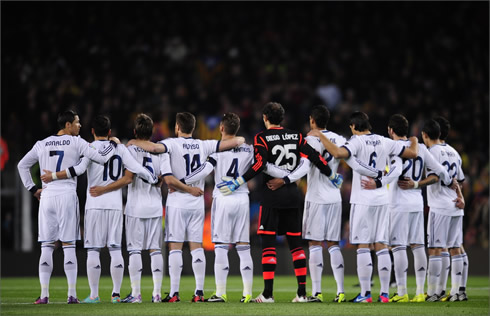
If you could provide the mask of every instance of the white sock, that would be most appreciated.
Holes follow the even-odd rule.
[[[316,293],[322,293],[321,283],[323,268],[323,246],[310,246],[309,249],[309,261],[310,275],[312,283],[312,295],[316,295]]]
[[[394,265],[395,276],[397,284],[397,294],[400,296],[407,294],[407,281],[408,259],[406,250],[406,246],[398,246],[392,249]]]
[[[436,294],[440,295],[442,292],[446,290],[447,285],[447,281],[450,269],[450,254],[447,252],[442,252],[441,255],[441,273],[438,282],[436,290]]]
[[[141,251],[130,251],[129,256],[129,264],[128,268],[129,272],[132,291],[132,296],[135,297],[139,296],[141,293],[141,284],[142,264]]]
[[[236,245],[236,249],[240,259],[240,270],[242,278],[243,286],[243,296],[252,295],[253,277],[253,263],[250,249],[250,245]]]
[[[52,273],[53,267],[53,258],[54,244],[49,243],[42,243],[41,246],[41,254],[39,262],[39,277],[41,288],[41,293],[40,298],[49,297],[49,288],[50,278]]]
[[[68,297],[70,296],[77,297],[76,292],[77,272],[78,268],[75,248],[75,244],[67,246],[63,246],[64,256],[64,270],[67,278],[68,286]]]
[[[371,256],[369,248],[358,248],[357,251],[357,271],[360,284],[361,288],[361,295],[366,297],[366,292],[371,291],[371,279],[373,267]]]
[[[124,260],[122,255],[121,248],[111,247],[109,251],[111,258],[111,267],[110,271],[113,283],[113,289],[112,293],[120,294],[120,290],[124,275]]]
[[[337,245],[330,247],[328,250],[330,254],[330,260],[332,271],[337,284],[337,294],[345,292],[344,291],[344,261],[343,256],[338,245]]]
[[[153,292],[153,296],[159,295],[161,298],[161,291],[163,275],[163,268],[164,264],[163,261],[163,257],[160,250],[158,250],[150,253],[152,274],[154,286]]]
[[[467,290],[466,289],[467,282],[468,276],[468,272],[469,264],[468,257],[466,253],[464,253],[462,254],[463,262],[463,273],[461,281],[461,285],[460,287],[464,288],[463,291]]]
[[[440,277],[441,276],[442,262],[441,256],[437,256],[435,255],[433,256],[429,256],[428,273],[428,288],[427,293],[429,297],[436,293],[437,284]]]
[[[426,248],[422,245],[412,248],[412,252],[414,259],[414,267],[416,279],[416,295],[424,294],[425,282],[426,277],[427,273],[427,258],[425,249]]]
[[[215,263],[214,267],[216,287],[216,295],[219,297],[226,294],[226,289],[227,277],[229,272],[228,251],[228,244],[215,244]]]
[[[460,255],[456,255],[451,257],[451,267],[452,265],[451,272],[451,288],[450,295],[453,295],[458,293],[459,292],[459,288],[461,284],[461,281],[463,273],[463,269],[464,265],[462,256]]]
[[[391,259],[389,254],[389,250],[387,248],[376,252],[377,256],[377,260],[378,272],[380,283],[380,293],[389,293],[390,278],[391,272]]]
[[[192,268],[194,273],[196,284],[195,294],[198,291],[203,291],[204,289],[205,270],[206,266],[206,260],[203,248],[198,248],[191,251],[192,261]]]
[[[174,294],[179,292],[181,275],[183,267],[182,250],[171,250],[169,253],[169,260],[168,264],[169,264],[170,287],[170,296],[173,296]]]
[[[91,298],[95,298],[99,296],[99,282],[101,273],[100,256],[100,249],[96,248],[92,248],[87,250],[87,274],[89,285],[91,290],[90,295]]]

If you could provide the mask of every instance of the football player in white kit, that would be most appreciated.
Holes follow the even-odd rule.
[[[204,284],[206,260],[202,243],[205,211],[203,197],[195,197],[186,193],[177,191],[168,193],[166,204],[165,228],[165,240],[169,245],[169,272],[171,287],[169,295],[162,302],[176,302],[180,301],[179,293],[180,281],[183,263],[182,258],[182,244],[188,240],[192,258],[192,267],[194,272],[196,287],[191,302],[204,302]],[[168,153],[170,157],[170,164],[173,175],[179,179],[183,179],[201,166],[210,154],[239,146],[244,143],[244,137],[235,137],[224,141],[192,139],[192,134],[195,128],[195,117],[191,113],[183,112],[176,115],[175,132],[178,138],[170,138],[157,143],[153,143],[148,141],[132,140],[129,143],[140,147],[152,153]],[[194,185],[204,190],[204,180],[200,180]]]
[[[250,213],[248,191],[248,186],[241,186],[233,195],[223,196],[217,187],[214,188],[211,218],[211,227],[212,241],[215,245],[215,264],[214,268],[216,285],[216,292],[206,302],[227,302],[226,283],[229,270],[228,252],[230,244],[236,244],[236,249],[240,259],[240,268],[243,284],[243,294],[241,302],[249,303],[251,299],[253,280],[253,264],[250,249]],[[185,183],[189,184],[201,181],[214,170],[215,183],[221,182],[222,177],[236,178],[244,173],[250,167],[253,157],[253,145],[242,144],[241,146],[225,151],[210,155],[205,163],[184,179]],[[240,125],[240,118],[235,113],[226,113],[223,117],[220,124],[220,130],[223,141],[235,137]]]
[[[350,223],[350,244],[358,244],[357,257],[357,270],[362,292],[351,301],[356,303],[367,302],[372,302],[371,291],[371,278],[373,266],[370,254],[369,243],[375,243],[378,260],[378,273],[380,280],[380,294],[378,301],[385,303],[389,301],[389,283],[391,268],[391,261],[387,247],[389,234],[388,192],[385,184],[393,180],[393,172],[398,172],[400,168],[392,168],[385,180],[363,179],[361,174],[354,170],[353,177],[350,204],[351,202]],[[350,118],[350,128],[353,135],[341,148],[334,144],[322,133],[312,131],[310,135],[318,136],[329,153],[336,158],[347,158],[354,156],[365,164],[378,169],[384,169],[388,163],[396,163],[397,159],[389,158],[393,156],[400,156],[404,158],[416,158],[418,151],[417,137],[411,137],[410,147],[406,147],[402,144],[385,137],[370,133],[371,127],[368,116],[362,112],[354,112]],[[369,185],[371,180],[376,186],[376,190],[368,190],[364,187]]]
[[[41,244],[41,254],[39,264],[39,275],[41,287],[41,294],[34,304],[47,304],[49,300],[49,283],[53,267],[53,261],[52,257],[55,243],[59,239],[62,243],[64,254],[64,268],[68,283],[68,304],[80,303],[76,294],[77,262],[75,247],[75,241],[80,239],[79,222],[79,206],[76,191],[77,180],[72,178],[44,184],[42,189],[36,188],[29,169],[38,161],[41,170],[52,170],[59,171],[74,165],[84,156],[103,164],[110,159],[115,150],[115,143],[109,142],[98,150],[83,139],[78,137],[81,126],[78,115],[72,109],[59,113],[57,121],[60,129],[57,134],[36,142],[32,149],[22,158],[18,165],[19,174],[25,187],[40,199],[38,225],[38,240]]]
[[[146,181],[154,185],[159,180],[150,170],[144,167],[134,159],[126,147],[122,145],[117,147],[113,156],[103,165],[95,163],[85,157],[76,165],[52,175],[47,169],[41,179],[47,183],[53,180],[53,176],[58,179],[64,179],[81,175],[87,170],[88,185],[87,190],[87,198],[85,206],[84,229],[84,246],[87,250],[87,273],[91,294],[81,303],[99,303],[99,282],[101,273],[100,258],[100,250],[107,246],[111,257],[111,274],[113,282],[112,303],[120,303],[120,289],[124,274],[124,262],[121,251],[121,244],[123,223],[122,192],[120,188],[107,194],[94,196],[89,190],[93,187],[110,185],[122,177],[124,168],[136,173]],[[90,144],[98,149],[105,147],[111,133],[111,123],[108,117],[99,115],[94,118],[92,125],[92,134],[96,140]]]

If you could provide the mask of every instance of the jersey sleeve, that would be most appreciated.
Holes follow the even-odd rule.
[[[81,158],[77,164],[67,169],[67,173],[72,178],[80,175],[84,173],[90,165],[91,161],[89,158],[85,157],[81,157]]]
[[[255,136],[254,141],[254,158],[253,165],[244,173],[243,178],[248,181],[260,173],[265,167],[268,157],[268,146],[261,134],[260,133]]]
[[[163,176],[173,175],[172,169],[171,167],[170,158],[168,153],[164,153],[166,154],[160,155],[161,163],[160,174]]]
[[[465,180],[464,171],[463,173],[462,166],[462,160],[458,153],[457,171],[458,169],[456,176],[457,181],[461,183],[462,182]]]
[[[80,156],[84,156],[98,163],[103,164],[109,160],[112,156],[115,150],[115,146],[111,141],[107,146],[102,148],[98,150],[91,144],[90,144],[82,138],[78,136],[78,140],[77,142],[79,154]]]
[[[319,169],[321,173],[327,176],[329,176],[332,174],[332,170],[330,168],[327,164],[327,161],[312,147],[307,143],[306,144],[306,140],[302,140],[301,144],[300,145],[300,149],[301,157],[307,158],[308,159]]]
[[[354,156],[356,156],[360,147],[360,145],[359,138],[353,136],[348,140],[350,141],[346,141],[341,147],[345,148],[349,153],[349,157]]]
[[[34,193],[37,189],[35,184],[32,179],[32,175],[31,174],[30,169],[39,159],[36,148],[39,142],[37,142],[31,150],[21,159],[17,165],[20,177],[25,188]]]
[[[288,176],[284,177],[284,179],[286,183],[295,182],[297,181],[306,175],[309,171],[311,167],[311,161],[305,158],[300,158],[300,162],[298,165]]]
[[[419,146],[419,156],[421,152],[423,155],[423,159],[424,159],[427,172],[426,171],[427,176],[431,174],[435,174],[441,178],[443,184],[447,185],[451,184],[451,179],[447,171],[432,155],[427,149],[425,146]]]
[[[203,143],[203,147],[204,153],[206,157],[214,153],[219,152],[219,149],[220,141],[216,140],[204,140]]]
[[[157,143],[164,145],[166,149],[166,153],[171,153],[172,149],[171,151],[171,146],[172,142],[171,139],[168,139],[160,141]]]
[[[386,175],[382,177],[381,182],[381,186],[384,186],[398,180],[402,172],[403,166],[403,162],[401,158],[397,156],[393,155],[395,156],[390,157],[390,161],[389,166],[390,166],[389,171]]]
[[[368,165],[361,161],[357,158],[353,156],[350,156],[349,158],[345,160],[347,164],[351,167],[351,169],[357,172],[362,175],[374,178],[378,178],[382,175],[382,171],[376,169]]]
[[[384,138],[384,144],[388,154],[391,155],[401,156],[403,153],[405,149],[405,145],[400,141],[395,141],[389,138],[385,137]]]
[[[272,163],[268,162],[267,162],[266,166],[264,169],[264,173],[265,173],[274,178],[283,178],[289,175],[290,173],[288,170],[281,168]]]
[[[147,168],[144,167],[139,163],[135,160],[129,151],[125,146],[120,152],[122,155],[122,160],[125,168],[131,172],[138,175],[141,178],[148,182],[153,184],[157,182],[157,178],[154,174],[154,172],[152,172]]]

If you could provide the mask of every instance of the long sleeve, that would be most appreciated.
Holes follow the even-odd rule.
[[[197,169],[193,172],[184,178],[184,182],[187,184],[191,184],[199,181],[205,178],[213,171],[215,166],[216,166],[216,160],[213,158],[209,157],[208,160]]]
[[[69,176],[71,177],[75,177],[80,175],[84,173],[87,169],[91,162],[91,160],[90,159],[86,157],[82,157],[79,162],[75,165],[67,169],[67,174],[71,175]]]
[[[144,167],[139,163],[135,160],[129,151],[125,146],[123,146],[121,151],[123,163],[126,169],[135,174],[149,183],[153,184],[157,182],[158,182],[158,178],[149,169]]]
[[[444,185],[450,185],[452,181],[452,180],[447,171],[445,167],[436,160],[428,150],[424,148],[425,149],[422,149],[422,145],[419,150],[425,150],[426,152],[424,156],[425,160],[426,167],[428,171],[429,172],[427,176],[431,174],[435,174],[440,177],[441,180]]]
[[[384,176],[382,177],[381,181],[381,185],[384,186],[398,180],[402,172],[403,166],[403,162],[401,158],[397,156],[392,156],[390,159],[390,169],[388,173]]]
[[[254,160],[253,164],[247,171],[243,176],[244,180],[248,181],[253,178],[257,175],[262,172],[265,167],[268,157],[268,153],[266,147],[265,141],[260,136],[256,135],[254,143]]]
[[[264,172],[265,173],[274,178],[283,178],[289,175],[290,173],[289,171],[279,167],[271,163],[267,162]]]
[[[78,148],[80,156],[84,156],[98,163],[103,164],[109,160],[115,151],[116,145],[111,141],[107,147],[98,150],[82,138],[78,138]]]
[[[36,147],[37,143],[19,162],[17,167],[18,167],[19,174],[21,178],[22,182],[26,189],[32,192],[36,187],[35,183],[33,182],[31,173],[30,169],[39,159],[37,155],[35,147]]]
[[[350,156],[349,158],[345,160],[347,164],[351,167],[352,170],[357,172],[362,175],[374,178],[380,178],[382,175],[382,171],[376,169],[364,163],[355,157],[354,156]]]
[[[309,171],[311,167],[311,163],[308,159],[304,158],[301,158],[300,162],[297,167],[297,168],[292,171],[288,176],[284,177],[286,183],[295,182],[297,181],[306,175]]]
[[[325,159],[312,147],[308,144],[307,145],[306,140],[303,140],[303,143],[302,143],[300,148],[301,156],[308,159],[309,160],[319,169],[321,173],[327,176],[331,176],[332,172]]]

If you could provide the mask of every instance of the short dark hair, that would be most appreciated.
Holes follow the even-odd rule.
[[[148,115],[141,113],[139,114],[138,114],[135,120],[135,137],[139,139],[148,140],[152,136],[153,130],[153,120]]]
[[[238,115],[234,113],[229,112],[224,114],[221,121],[223,124],[225,133],[229,135],[235,135],[238,131],[240,127],[240,119]]]
[[[399,114],[395,114],[391,116],[389,120],[388,127],[393,129],[393,130],[396,134],[397,135],[401,137],[409,135],[408,134],[408,121],[403,115]]]
[[[356,111],[351,114],[350,119],[350,125],[355,125],[354,129],[360,132],[362,132],[368,130],[370,131],[372,128],[369,122],[369,118],[367,114],[363,112],[359,111]]]
[[[429,119],[431,120],[426,121],[423,126],[422,131],[427,134],[428,137],[432,140],[437,140],[440,136],[440,126],[438,122],[433,119]]]
[[[73,110],[67,110],[60,113],[59,114],[57,120],[58,125],[59,129],[64,129],[67,122],[68,123],[73,123],[75,120],[75,116],[79,115]]]
[[[313,108],[311,112],[311,116],[314,120],[317,126],[321,128],[326,128],[330,117],[330,115],[329,111],[327,107],[323,105],[318,105]]]
[[[94,130],[95,135],[101,137],[102,136],[108,136],[109,132],[111,128],[111,124],[110,120],[107,116],[103,115],[97,115],[94,119],[92,123],[92,127]]]
[[[265,105],[263,109],[263,113],[267,118],[271,124],[277,125],[281,123],[284,117],[285,111],[281,104],[276,102],[270,102]]]
[[[178,124],[181,131],[186,134],[191,134],[194,130],[196,122],[195,116],[192,114],[188,112],[181,112],[176,114],[176,123]]]
[[[441,116],[437,116],[439,117],[435,117],[434,120],[439,123],[440,129],[440,135],[439,139],[443,140],[447,140],[446,139],[449,133],[450,127],[451,127],[449,121],[445,118]]]

